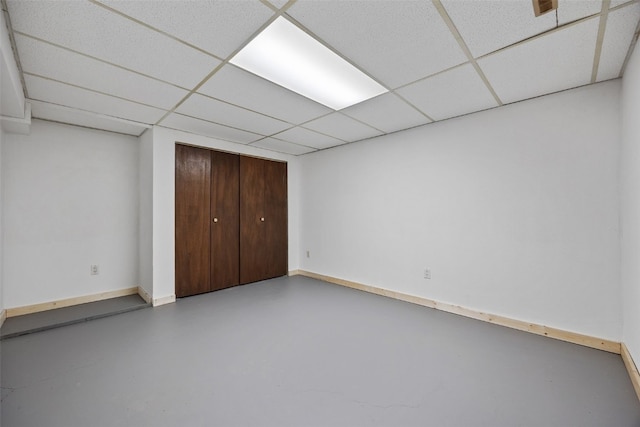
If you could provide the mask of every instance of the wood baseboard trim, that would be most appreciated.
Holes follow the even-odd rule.
[[[623,342],[621,345],[621,355],[626,368],[638,398],[640,401],[640,375],[637,366],[634,361],[628,349]]]
[[[153,299],[152,303],[153,307],[155,307],[172,303],[176,302],[176,298],[175,294],[164,297]]]
[[[301,275],[301,270],[292,270],[288,271],[288,277],[299,275]]]
[[[147,304],[151,304],[152,303],[152,299],[148,292],[146,292],[146,290],[140,286],[138,286],[137,289],[137,293]]]
[[[0,311],[0,328],[1,328],[3,324],[7,317],[7,311],[3,309],[3,310]]]
[[[621,344],[617,342],[541,325],[478,311],[464,307],[428,299],[359,283],[298,269],[296,274],[335,284],[419,305],[502,326],[585,346],[617,354],[621,354]]]
[[[12,317],[39,312],[76,305],[104,300],[124,296],[138,294],[138,287],[128,288],[77,297],[54,301],[25,306],[6,309],[6,317]]]

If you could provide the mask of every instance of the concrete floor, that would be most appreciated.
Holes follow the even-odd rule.
[[[281,278],[180,300],[175,304],[132,312],[1,341],[2,426],[65,426],[453,426],[640,426],[640,406],[622,362],[617,355],[533,335],[301,277]]]

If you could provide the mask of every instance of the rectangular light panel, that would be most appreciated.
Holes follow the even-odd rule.
[[[283,17],[279,17],[229,61],[233,64],[333,109],[339,110],[387,92],[385,88]]]

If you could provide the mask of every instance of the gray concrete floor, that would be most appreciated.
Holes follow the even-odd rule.
[[[170,305],[132,312],[1,341],[2,426],[65,426],[493,426],[640,426],[640,406],[622,362],[617,355],[533,335],[301,277],[276,279],[185,299]]]

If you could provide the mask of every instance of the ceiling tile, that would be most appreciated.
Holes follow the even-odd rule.
[[[150,107],[102,94],[33,76],[24,75],[30,99],[38,100],[107,115],[148,124],[155,124],[167,111]]]
[[[263,137],[263,136],[228,127],[202,120],[186,116],[180,114],[172,113],[159,124],[161,126],[193,133],[200,135],[246,144],[257,140]]]
[[[531,1],[521,1],[487,0],[483,1],[471,0],[445,0],[441,2],[475,58],[554,28],[556,24],[555,15],[550,13],[535,18]]]
[[[442,0],[443,4],[466,43],[474,57],[479,57],[552,29],[556,27],[556,12],[551,12],[535,18],[533,7],[530,1],[478,0]],[[558,13],[558,24],[561,25],[601,12],[602,0],[559,0]]]
[[[300,155],[316,151],[314,148],[305,147],[300,145],[295,144],[273,138],[266,138],[250,145],[253,147],[256,147],[278,152],[283,153],[294,155]]]
[[[296,127],[275,135],[276,138],[298,144],[319,149],[322,149],[344,144],[346,142],[321,134],[317,132],[300,127]]]
[[[331,46],[390,87],[394,88],[456,65],[466,61],[466,57],[433,4],[427,1],[367,1],[355,0],[333,1],[299,0],[286,12]]]
[[[326,134],[345,141],[351,142],[380,135],[383,133],[344,115],[340,113],[336,112],[305,124],[304,127]]]
[[[499,106],[471,63],[459,67],[405,87],[396,92],[435,120],[440,120],[494,107]]]
[[[14,30],[38,37],[83,53],[183,87],[191,87],[197,84],[220,63],[217,59],[187,46],[175,40],[89,2],[71,1],[24,1],[8,0],[8,8]]]
[[[597,80],[601,81],[618,77],[625,59],[639,21],[640,21],[640,3],[635,3],[611,12],[608,14],[598,71]]]
[[[279,9],[280,9],[287,4],[289,0],[269,0],[269,2]]]
[[[159,0],[133,1],[111,0],[98,0],[102,3],[162,31],[225,59],[242,43],[261,27],[271,16],[274,11],[259,1],[253,0],[215,1],[210,0],[192,1]]]
[[[387,93],[343,110],[342,113],[366,123],[387,133],[409,128],[431,122],[429,119],[392,93]]]
[[[217,123],[256,133],[263,135],[271,135],[291,127],[291,125],[282,121],[216,100],[197,94],[193,94],[176,110],[177,112]]]
[[[559,25],[563,25],[570,22],[592,15],[601,13],[603,0],[559,0],[557,12]]]
[[[226,65],[210,79],[197,91],[221,100],[234,104],[295,124],[302,123],[326,114],[333,111],[322,105],[232,65]]]
[[[502,102],[509,103],[590,83],[599,20],[595,18],[540,37],[481,59],[478,62]]]
[[[173,108],[188,92],[184,90],[96,60],[17,34],[15,38],[23,71],[39,75],[53,79],[121,97],[160,108],[169,109]]]
[[[96,115],[92,113],[38,101],[30,101],[32,108],[32,113],[33,117],[57,122],[104,130],[138,136],[144,132],[148,127],[123,120],[114,119],[104,116]]]
[[[613,8],[622,4],[628,3],[636,0],[611,0],[610,4],[610,8]]]

